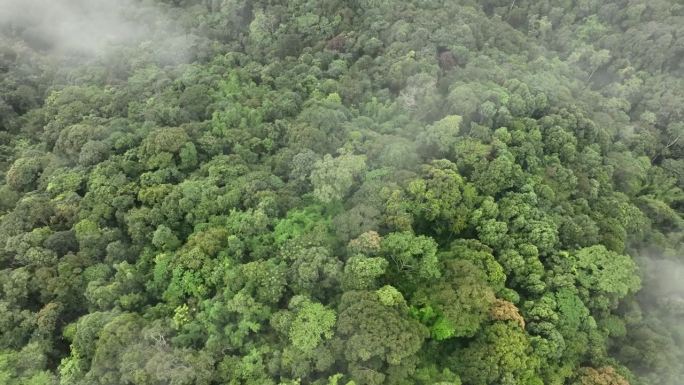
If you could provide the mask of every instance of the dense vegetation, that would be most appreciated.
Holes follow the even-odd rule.
[[[312,0],[147,0],[127,4],[126,20],[150,26],[143,40],[109,45],[95,54],[61,48],[29,24],[5,23],[0,41],[0,384],[145,384],[333,384],[678,385],[684,377],[684,192],[684,6],[677,0],[452,1]]]

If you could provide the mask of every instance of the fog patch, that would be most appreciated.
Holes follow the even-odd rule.
[[[7,38],[21,41],[32,49],[53,54],[84,56],[95,56],[104,54],[116,47],[138,47],[153,46],[156,50],[165,51],[164,46],[171,46],[176,53],[173,61],[179,61],[184,58],[177,53],[187,50],[193,41],[164,16],[164,11],[149,1],[137,0],[0,0],[0,34]]]
[[[672,259],[650,258],[641,258],[640,261],[642,272],[645,278],[643,292],[650,300],[655,302],[651,304],[657,306],[663,310],[673,314],[684,315],[684,262]]]

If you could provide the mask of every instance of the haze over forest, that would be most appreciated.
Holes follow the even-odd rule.
[[[0,385],[683,385],[684,371],[684,6],[680,0],[481,0],[289,0],[0,0]]]

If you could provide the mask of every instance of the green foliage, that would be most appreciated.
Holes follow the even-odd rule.
[[[457,140],[458,135],[460,131],[460,126],[462,121],[462,117],[455,115],[449,115],[429,126],[419,134],[418,138],[420,149],[427,157],[438,157],[450,154]]]
[[[455,165],[447,160],[437,160],[423,167],[422,178],[412,181],[408,187],[408,193],[411,198],[410,209],[420,218],[426,222],[426,227],[440,235],[448,233],[459,233],[465,229],[471,211],[476,201],[477,195],[475,189],[460,176]]]
[[[7,171],[6,178],[7,184],[13,189],[18,191],[33,190],[35,187],[35,183],[40,175],[43,167],[40,160],[41,159],[33,158],[18,158]]]
[[[335,311],[327,309],[319,303],[314,303],[304,300],[303,303],[298,303],[293,306],[299,308],[296,315],[291,324],[289,336],[294,347],[307,354],[317,346],[324,339],[330,339],[334,335],[332,330],[335,324],[336,318]],[[297,296],[291,302],[290,306],[292,308]]]
[[[293,290],[297,293],[307,293],[313,296],[319,295],[318,291],[322,291],[336,287],[341,278],[343,265],[341,261],[331,254],[330,250],[322,246],[316,246],[302,242],[293,241],[283,247],[281,251],[281,258],[289,264],[288,275],[288,280]]]
[[[383,305],[388,306],[405,305],[405,301],[402,294],[395,288],[389,285],[386,285],[376,291],[380,301]]]
[[[287,216],[276,223],[274,230],[274,238],[277,244],[281,245],[291,239],[296,239],[302,236],[314,233],[327,232],[330,225],[329,219],[324,215],[322,207],[318,206],[310,206],[300,210],[292,210],[288,212]]]
[[[444,276],[439,283],[426,286],[420,289],[412,299],[414,316],[430,327],[431,337],[439,341],[454,337],[472,337],[480,328],[483,322],[488,318],[490,309],[495,299],[494,293],[491,287],[486,284],[484,272],[473,264],[467,261],[451,261],[446,263]]]
[[[371,289],[377,284],[378,278],[384,275],[389,265],[386,259],[379,257],[374,257],[370,258],[362,255],[357,255],[349,258],[345,264],[342,280],[342,285],[345,290],[364,290]]]
[[[616,300],[636,291],[640,286],[640,280],[636,271],[636,265],[631,258],[608,250],[603,245],[599,245],[581,249],[575,254],[574,268],[577,272],[576,278],[584,296],[584,300],[596,309],[614,308]]]
[[[393,366],[409,365],[411,356],[418,352],[427,334],[426,328],[422,325],[408,316],[408,309],[402,301],[397,301],[401,296],[395,288],[387,287],[379,293],[364,291],[354,291],[346,292],[342,297],[338,310],[337,337],[343,346],[343,353],[345,358],[349,363],[349,368],[353,374],[356,368],[371,365],[376,372],[385,373]],[[359,376],[352,374],[352,378]],[[388,307],[385,303],[392,305]]]
[[[354,183],[366,169],[365,157],[361,155],[354,155],[343,153],[338,157],[334,158],[328,154],[320,161],[316,162],[310,177],[314,188],[313,195],[323,203],[327,203],[342,199],[348,194]]]
[[[681,270],[684,240],[684,94],[682,8],[675,0],[631,1],[346,1],[149,0],[107,3],[103,10],[87,1],[66,13],[60,1],[38,10],[20,1],[0,16],[0,384],[272,385],[599,384],[679,384],[684,376]],[[67,14],[98,25],[76,44],[70,41],[71,18]],[[48,36],[40,11],[56,14],[63,33]],[[124,40],[104,38],[112,28],[127,32]]]
[[[164,225],[160,225],[154,233],[152,240],[152,244],[164,251],[173,251],[180,245],[180,241],[178,239],[173,233],[170,228]]]
[[[454,359],[460,369],[459,373],[465,382],[476,384],[494,384],[501,383],[524,384],[539,384],[543,383],[536,373],[539,364],[535,357],[529,355],[531,347],[527,336],[518,328],[502,323],[495,323],[481,333],[464,349],[463,354]]]
[[[435,241],[429,237],[425,236],[417,236],[408,232],[391,233],[382,239],[381,244],[381,254],[388,260],[395,275],[404,279],[409,283],[414,283],[438,278],[441,274],[439,267],[439,261],[437,255],[437,245]]]

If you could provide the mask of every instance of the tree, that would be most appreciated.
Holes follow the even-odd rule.
[[[369,291],[351,291],[343,294],[338,309],[338,319],[336,331],[336,341],[342,348],[342,353],[348,364],[348,369],[353,379],[360,382],[364,371],[368,370],[377,374],[370,377],[379,383],[387,376],[391,368],[410,364],[412,356],[418,352],[424,340],[428,333],[426,328],[408,315],[408,308],[402,298],[398,300],[382,303],[380,293]]]
[[[444,275],[438,284],[421,287],[411,300],[414,314],[425,324],[429,326],[432,338],[439,341],[454,337],[472,337],[477,333],[483,323],[489,316],[490,308],[494,303],[495,297],[492,288],[487,285],[485,273],[469,261],[461,260],[453,260],[445,263]]]
[[[28,344],[19,351],[4,351],[0,352],[0,378],[5,384],[10,385],[28,384],[31,385],[48,385],[55,384],[57,379],[50,371],[46,370],[47,356],[45,353],[45,346],[38,342],[33,342]]]
[[[331,223],[329,219],[325,214],[322,207],[318,206],[309,206],[303,209],[294,209],[289,211],[286,216],[277,222],[274,229],[274,236],[276,244],[281,245],[285,244],[289,240],[305,236],[310,236],[314,234],[318,234],[325,236],[330,230]]]
[[[390,264],[386,259],[379,257],[368,257],[361,255],[357,255],[351,257],[346,261],[342,278],[342,286],[344,290],[366,290],[374,288],[379,280],[385,273]]]
[[[35,184],[43,169],[40,158],[31,157],[29,158],[20,158],[15,161],[9,169],[6,176],[7,182],[10,187],[17,191],[21,191],[32,190],[36,187]]]
[[[333,220],[333,224],[337,237],[343,242],[347,241],[360,235],[364,232],[378,230],[381,213],[376,207],[361,204],[351,208],[336,216]]]
[[[455,144],[458,140],[462,118],[457,115],[450,115],[440,120],[429,126],[423,131],[419,135],[417,139],[419,144],[420,150],[425,156],[439,158],[450,154],[453,149]]]
[[[354,254],[358,253],[370,256],[376,255],[381,249],[381,243],[382,237],[375,231],[371,230],[360,234],[357,238],[350,240],[347,246],[348,251],[350,254]]]
[[[290,339],[294,347],[300,350],[306,354],[310,352],[323,340],[332,338],[333,334],[333,330],[336,320],[336,316],[334,310],[329,310],[319,303],[315,303],[305,300],[296,300],[296,297],[290,301],[290,307],[299,308],[290,328]]]
[[[293,290],[297,293],[308,294],[314,297],[323,296],[326,290],[334,289],[337,285],[341,278],[343,263],[331,254],[330,250],[322,246],[317,246],[308,244],[304,241],[292,241],[281,250],[281,257],[291,264],[288,273],[288,280]]]
[[[452,242],[449,250],[440,254],[442,258],[451,258],[468,261],[485,273],[486,279],[489,285],[495,290],[499,290],[503,288],[506,280],[506,276],[502,267],[496,260],[492,254],[492,250],[478,241],[472,240],[459,240]]]
[[[529,355],[531,348],[529,339],[518,326],[508,323],[497,322],[487,328],[477,335],[475,339],[456,355],[450,359],[453,363],[453,370],[459,373],[465,382],[479,385],[504,383],[517,384],[542,384],[541,380],[536,373],[539,365],[535,357]]]
[[[475,204],[477,197],[474,187],[462,179],[457,170],[456,165],[446,160],[434,161],[429,165],[423,167],[421,178],[412,181],[407,188],[410,199],[410,210],[425,222],[423,226],[440,235],[453,233],[458,234],[466,228],[470,214]]]
[[[90,124],[74,124],[62,130],[59,134],[54,149],[56,154],[63,156],[73,162],[78,161],[80,154],[84,153],[83,149],[94,145],[89,143],[95,143],[104,138],[106,132],[104,127]],[[87,158],[84,155],[84,160]],[[105,160],[100,158],[100,161]]]
[[[588,367],[580,369],[578,377],[575,383],[579,385],[629,385],[628,381],[615,371],[613,367],[608,366],[596,369]]]
[[[276,305],[281,299],[285,293],[287,286],[287,265],[278,259],[272,259],[255,261],[235,266],[224,273],[223,281],[225,285],[225,291],[231,293],[237,293],[241,291],[250,293],[258,302],[271,305]]]
[[[365,156],[343,153],[335,158],[328,154],[320,161],[316,162],[310,177],[314,188],[314,196],[322,202],[327,203],[344,198],[348,194],[354,183],[362,174],[366,170]]]
[[[154,233],[152,239],[152,243],[159,248],[164,251],[172,251],[176,249],[181,243],[177,237],[173,233],[171,229],[164,225],[160,225]]]
[[[427,282],[440,277],[441,273],[439,267],[439,262],[437,254],[437,244],[432,238],[425,236],[417,236],[409,232],[402,232],[400,233],[391,233],[381,239],[381,254],[385,259],[389,261],[394,276],[393,280],[398,282],[405,281],[401,286],[410,287],[417,285],[421,282]]]
[[[618,300],[635,291],[640,287],[640,279],[637,274],[637,267],[633,260],[627,256],[621,255],[608,250],[602,245],[579,249],[575,254],[573,265],[577,272],[576,277],[578,283],[581,288],[582,298],[592,309],[600,311],[614,308]]]

